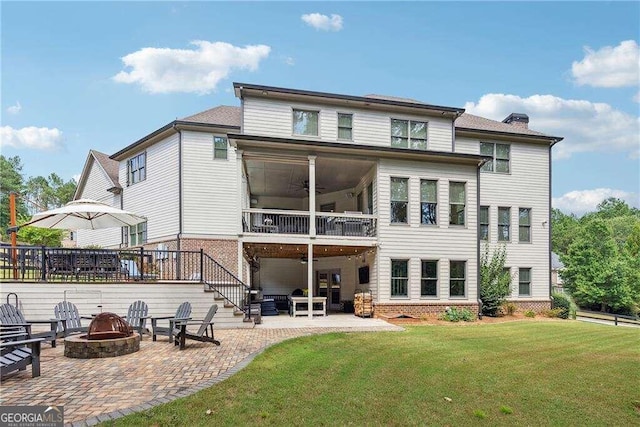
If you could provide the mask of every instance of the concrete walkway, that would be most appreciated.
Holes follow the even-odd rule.
[[[258,354],[267,347],[287,339],[308,335],[340,331],[346,332],[365,331],[396,331],[404,329],[377,319],[360,319],[353,316],[340,316],[336,315],[321,319],[294,319],[283,316],[266,318],[263,324],[251,329],[222,330],[216,331],[216,338],[222,342],[219,348],[211,344],[189,341],[187,349],[181,351],[163,337],[154,343],[148,336],[142,341],[140,351],[129,355],[112,358],[83,360],[66,358],[63,354],[64,346],[60,345],[54,349],[47,344],[43,346],[40,377],[31,379],[31,369],[14,374],[3,380],[0,388],[2,405],[64,405],[65,424],[90,425],[116,418],[185,396],[222,381],[244,367]]]

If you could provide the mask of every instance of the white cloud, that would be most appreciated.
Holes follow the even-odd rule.
[[[318,30],[331,31],[340,31],[343,27],[343,17],[337,14],[332,14],[330,17],[326,15],[318,13],[303,14],[301,18],[304,22]]]
[[[590,190],[578,190],[569,192],[557,198],[552,198],[552,206],[566,213],[573,213],[580,216],[587,212],[596,210],[598,204],[610,197],[618,198],[626,201],[631,206],[636,207],[640,207],[640,202],[638,194],[615,189],[605,188],[598,188]]]
[[[530,119],[529,128],[552,135],[566,138],[554,147],[554,159],[569,158],[573,153],[602,151],[617,151],[628,152],[631,158],[637,157],[640,149],[640,118],[615,109],[605,103],[595,103],[584,100],[569,100],[550,95],[534,95],[524,99],[516,95],[494,94],[485,94],[476,102],[466,102],[465,109],[470,113],[500,121],[513,112],[529,114]]]
[[[81,176],[81,174],[74,174],[72,177],[73,180],[77,183],[79,183],[79,180]]]
[[[62,141],[62,132],[56,128],[51,129],[43,127],[39,128],[31,126],[19,129],[15,129],[9,126],[0,127],[0,137],[1,145],[21,149],[21,148],[43,150],[51,150],[59,147]]]
[[[291,66],[295,65],[295,59],[289,56],[284,59],[285,64]]]
[[[16,115],[21,112],[22,107],[19,101],[17,101],[16,104],[17,105],[9,106],[6,111],[10,114]]]
[[[576,83],[580,85],[588,85],[598,87],[613,87],[634,86],[640,84],[640,47],[635,40],[627,40],[614,47],[606,46],[596,51],[588,47],[584,47],[585,53],[585,57],[580,61],[573,61],[571,71]]]
[[[138,84],[146,91],[150,93],[173,93],[178,92],[207,94],[215,90],[218,83],[229,75],[231,71],[238,69],[254,71],[258,69],[259,62],[269,55],[271,48],[265,45],[248,45],[244,47],[237,47],[225,42],[212,42],[197,40],[190,42],[196,49],[144,48],[123,57],[122,61],[129,71],[122,71],[113,77],[116,82]]]
[[[640,92],[639,90],[633,98],[633,101],[639,103],[640,103]]]

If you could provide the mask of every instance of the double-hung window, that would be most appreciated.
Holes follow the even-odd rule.
[[[519,208],[519,242],[531,242],[531,208]]]
[[[461,182],[450,182],[449,187],[450,215],[450,225],[465,225],[465,210],[466,198],[465,183]]]
[[[131,158],[127,161],[128,177],[127,183],[130,185],[146,180],[146,152],[144,152]]]
[[[511,240],[510,235],[510,231],[511,211],[509,207],[498,207],[498,241],[504,241],[508,242]]]
[[[408,120],[391,119],[391,146],[394,147],[408,148],[420,150],[427,150],[427,122]]]
[[[344,140],[351,141],[353,137],[353,114],[338,113],[338,140]]]
[[[408,178],[401,178],[391,177],[391,223],[408,223]]]
[[[319,112],[317,111],[294,109],[293,112],[293,135],[314,136],[318,136],[318,124]]]
[[[508,144],[489,143],[481,142],[480,149],[480,154],[492,158],[492,160],[486,162],[481,168],[482,171],[487,172],[510,173],[510,145]]]
[[[464,297],[466,294],[466,261],[450,261],[450,297]]]
[[[214,136],[214,159],[227,159],[228,147],[227,142],[227,138],[224,137]]]
[[[480,209],[480,215],[479,213],[480,221],[479,236],[480,240],[487,241],[489,240],[489,206],[481,206]]]
[[[129,226],[128,235],[129,233],[129,246],[135,246],[144,244],[147,240],[147,222],[143,222],[137,224],[133,226]]]
[[[437,224],[437,181],[433,180],[421,180],[420,186],[421,198],[421,223],[433,225]]]
[[[437,297],[437,286],[438,276],[437,261],[433,260],[423,260],[421,267],[421,297]]]
[[[408,296],[408,260],[391,260],[391,297],[404,297]]]
[[[531,296],[531,268],[519,268],[519,296]]]

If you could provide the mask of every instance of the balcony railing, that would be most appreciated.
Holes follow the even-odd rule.
[[[310,215],[308,211],[273,210],[259,209],[245,209],[243,213],[243,231],[247,233],[270,234],[281,234],[310,235]],[[316,234],[322,236],[376,237],[377,233],[377,217],[373,215],[368,215],[357,212],[336,213],[316,212]]]

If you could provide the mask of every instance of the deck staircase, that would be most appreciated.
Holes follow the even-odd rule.
[[[259,305],[253,304],[251,306],[247,303],[250,299],[250,288],[232,273],[206,253],[203,253],[201,257],[201,269],[202,275],[201,279],[204,284],[204,292],[213,296],[213,301],[219,305],[219,309],[215,317],[216,327],[221,328],[249,328],[253,327],[259,317]]]

